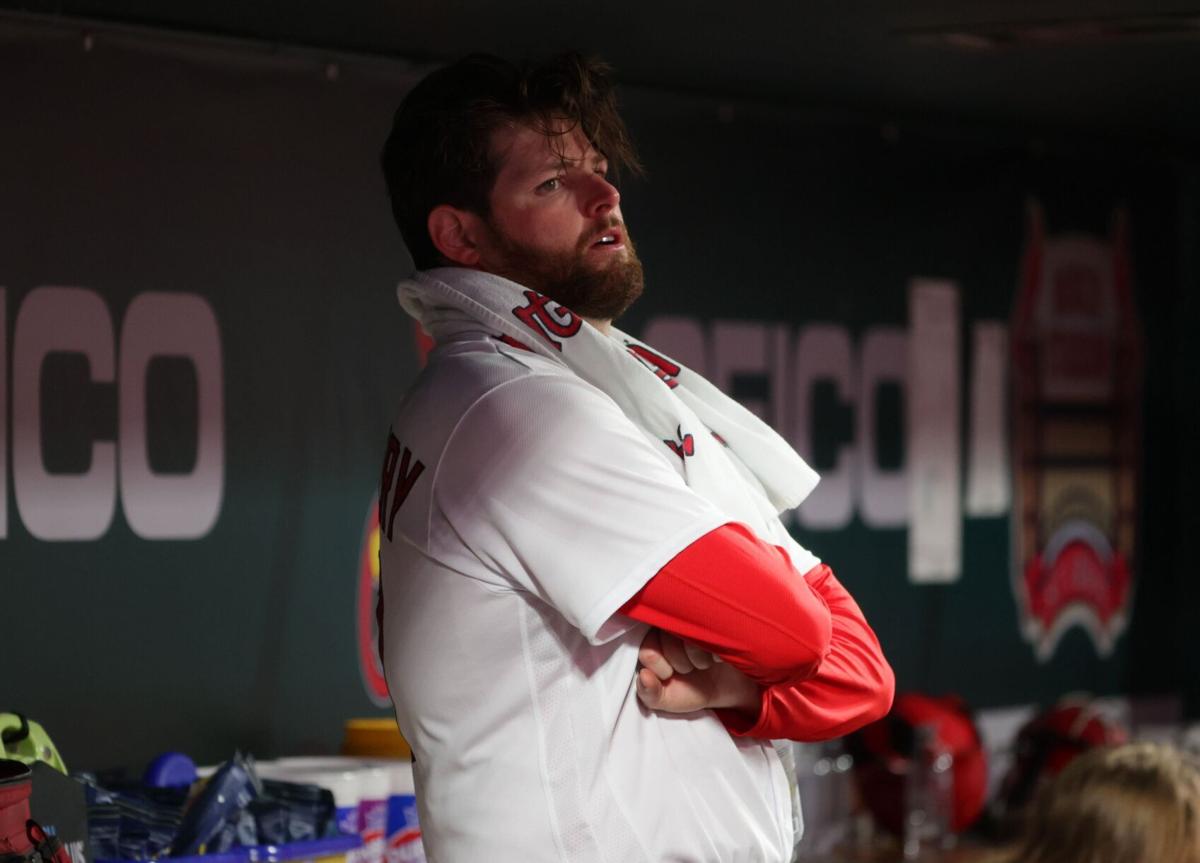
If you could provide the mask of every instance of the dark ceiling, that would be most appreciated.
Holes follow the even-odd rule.
[[[582,3],[565,0],[321,0],[174,0],[0,0],[0,8],[43,16],[68,16],[435,62],[481,50],[512,57],[535,56],[566,48],[604,55],[625,83],[712,94],[727,99],[777,102],[809,108],[848,111],[883,120],[900,117],[1074,131],[1189,147],[1200,141],[1200,8],[1140,3],[1135,0],[1047,0],[1040,2],[921,0],[864,0],[860,2],[657,0]]]

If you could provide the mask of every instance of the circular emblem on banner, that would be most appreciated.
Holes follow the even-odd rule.
[[[356,622],[358,653],[360,674],[367,694],[373,704],[382,707],[390,706],[391,702],[378,649],[379,635],[375,612],[380,586],[380,566],[379,562],[380,536],[377,511],[379,502],[375,499],[368,510],[359,557],[357,585]]]

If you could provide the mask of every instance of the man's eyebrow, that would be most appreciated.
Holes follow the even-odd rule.
[[[589,163],[594,167],[607,162],[607,156],[596,150],[592,150],[580,158],[574,158],[563,156],[552,156],[547,159],[543,166],[544,168],[555,167],[569,167]]]
[[[570,160],[554,156],[549,156],[543,160],[532,164],[525,170],[521,171],[521,176],[535,176],[551,170],[558,170],[566,167],[570,164]]]
[[[582,158],[571,158],[564,156],[550,155],[540,162],[536,163],[522,174],[530,176],[538,175],[548,171],[564,169],[577,165],[588,163],[594,168],[607,162],[607,156],[597,151],[593,151]]]

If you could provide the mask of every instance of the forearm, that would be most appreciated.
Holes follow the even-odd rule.
[[[894,691],[894,677],[876,638],[858,606],[827,566],[819,565],[801,578],[783,550],[762,542],[742,525],[729,524],[705,536],[675,558],[620,610],[627,615],[701,647],[723,659],[730,666],[713,679],[702,680],[706,697],[690,709],[712,708],[734,735],[762,738],[825,739],[845,734],[887,713]],[[651,676],[644,678],[653,690],[641,693],[652,707],[660,694]],[[672,675],[669,661],[654,673],[663,681]],[[641,655],[665,661],[656,649]]]
[[[830,610],[814,585],[797,574],[784,550],[760,541],[747,527],[729,523],[696,541],[668,564],[620,609],[624,614],[682,638],[709,651],[763,687],[802,680],[814,673],[830,649],[832,630]]]
[[[763,687],[758,713],[744,709],[718,710],[718,715],[732,734],[759,738],[786,738],[810,741],[829,739],[847,734],[885,715],[890,709],[894,691],[894,675],[883,654],[877,639],[856,603],[826,565],[819,565],[804,577],[826,603],[832,616],[832,633],[830,650],[813,676],[801,682]]]

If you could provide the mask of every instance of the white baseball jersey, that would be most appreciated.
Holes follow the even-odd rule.
[[[439,346],[403,402],[389,439],[380,503],[386,675],[402,732],[413,746],[419,813],[427,855],[440,863],[569,861],[575,863],[786,861],[794,845],[788,782],[771,742],[733,738],[709,711],[675,716],[648,711],[637,699],[634,685],[638,648],[648,628],[615,612],[659,570],[691,542],[732,519],[686,487],[667,447],[647,440],[609,397],[561,366],[482,334],[469,334]]]

